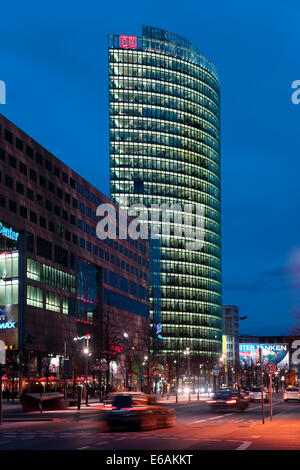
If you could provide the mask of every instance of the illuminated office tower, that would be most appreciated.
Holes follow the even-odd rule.
[[[189,347],[191,353],[202,359],[215,361],[220,355],[222,338],[221,236],[220,207],[220,90],[217,72],[213,64],[200,54],[197,48],[187,40],[164,30],[145,26],[142,37],[122,35],[109,35],[109,92],[110,124],[110,184],[112,200],[119,204],[122,196],[128,197],[129,204],[142,203],[150,208],[154,204],[191,204],[204,206],[204,242],[201,250],[186,249],[187,238],[175,234],[175,212],[171,218],[171,236],[164,236],[161,218],[159,240],[151,243],[152,247],[150,266],[152,288],[150,298],[152,303],[151,316],[153,325],[161,323],[160,351],[164,354],[175,354]],[[195,226],[195,217],[191,224]]]

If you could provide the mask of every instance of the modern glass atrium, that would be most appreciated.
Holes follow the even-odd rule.
[[[202,360],[215,361],[220,356],[222,332],[221,235],[220,190],[220,89],[218,75],[214,65],[203,56],[193,44],[181,37],[163,30],[146,26],[141,37],[109,35],[110,162],[111,199],[119,205],[122,196],[128,197],[128,204],[142,203],[149,208],[154,204],[180,205],[182,210],[185,204],[202,207],[204,242],[199,250],[187,249],[188,238],[176,231],[176,208],[170,216],[170,235],[164,235],[164,221],[159,214],[159,262],[150,265],[152,271],[159,265],[159,281],[157,274],[150,276],[156,282],[150,291],[152,304],[151,315],[153,324],[162,323],[160,350],[162,354],[178,354],[187,348]],[[198,223],[195,209],[189,225],[194,229]]]

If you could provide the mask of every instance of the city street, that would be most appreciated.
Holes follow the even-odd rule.
[[[270,404],[265,404],[266,420],[264,425],[261,420],[261,404],[252,402],[246,412],[233,412],[227,413],[209,412],[204,402],[195,402],[174,405],[177,419],[175,427],[142,432],[106,432],[102,419],[102,412],[99,405],[92,405],[90,409],[82,409],[79,413],[75,410],[43,413],[42,418],[39,413],[26,414],[26,419],[52,419],[52,421],[14,421],[5,421],[0,429],[0,450],[12,450],[16,449],[25,450],[107,450],[111,451],[126,450],[178,450],[185,451],[208,450],[296,450],[300,448],[300,403],[284,403],[281,394],[274,396],[273,422],[270,421]],[[7,419],[13,419],[12,414],[6,413]]]

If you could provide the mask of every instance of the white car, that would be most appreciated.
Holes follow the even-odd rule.
[[[293,400],[300,401],[300,391],[298,388],[294,387],[293,388],[289,388],[285,390],[283,398],[284,400],[284,402],[291,401]]]
[[[249,393],[249,399],[252,403],[253,402],[261,401],[262,397],[262,391],[261,387],[254,387],[256,388],[252,388],[252,389]],[[264,402],[268,402],[269,401],[268,397],[268,393],[264,390],[263,392],[263,396]]]

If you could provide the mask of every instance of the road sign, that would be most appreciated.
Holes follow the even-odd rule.
[[[5,364],[6,362],[6,354],[5,345],[4,341],[0,340],[0,364]]]
[[[218,376],[219,374],[219,366],[217,365],[216,364],[213,368],[213,375]]]
[[[268,362],[265,366],[265,372],[270,375],[274,374],[276,371],[276,365],[274,363],[270,362]]]
[[[101,365],[99,367],[101,372],[107,372],[108,368],[108,364],[106,363],[101,363]]]

